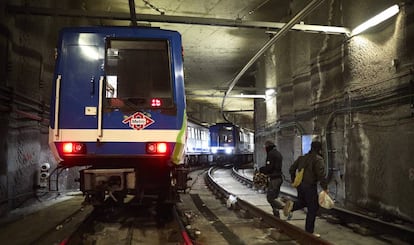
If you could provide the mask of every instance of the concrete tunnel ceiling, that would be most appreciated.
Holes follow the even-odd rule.
[[[303,1],[292,6],[293,2],[289,0],[205,0],[201,1],[185,0],[178,1],[162,0],[94,0],[78,1],[31,1],[24,4],[9,3],[8,10],[11,14],[27,14],[49,16],[56,18],[84,18],[84,24],[98,25],[131,25],[130,4],[134,4],[138,23],[140,25],[148,25],[165,29],[176,30],[182,34],[184,52],[185,80],[188,105],[199,105],[189,107],[188,113],[190,117],[196,114],[195,110],[203,108],[221,109],[251,119],[253,118],[254,102],[252,98],[243,98],[235,97],[242,93],[252,95],[264,95],[266,88],[258,88],[255,83],[255,69],[254,65],[243,74],[228,95],[222,108],[223,96],[234,78],[249,61],[273,36],[268,31],[278,31],[283,24],[289,22],[296,14],[291,9],[303,9],[310,1]],[[328,20],[324,23],[305,23],[315,25],[328,25]]]

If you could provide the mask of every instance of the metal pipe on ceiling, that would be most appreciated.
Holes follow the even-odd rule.
[[[139,22],[146,22],[171,23],[179,24],[200,25],[245,28],[252,28],[263,29],[270,32],[279,30],[285,26],[285,23],[260,21],[255,21],[235,19],[211,18],[188,16],[170,16],[162,14],[161,15],[139,14]],[[5,10],[9,13],[14,14],[26,14],[44,16],[63,17],[78,18],[78,17],[95,19],[110,20],[131,21],[131,14],[115,12],[90,11],[86,12],[81,10],[71,9],[64,9],[33,7],[29,7],[14,5],[7,5]],[[315,33],[334,34],[341,35],[350,33],[349,29],[345,27],[315,25],[299,24],[295,24],[290,28],[293,30]]]
[[[262,55],[278,40],[283,36],[297,23],[304,18],[325,1],[323,0],[313,0],[303,9],[297,14],[277,32],[276,35],[271,38],[251,59],[241,70],[231,82],[228,89],[223,97],[221,108],[223,119],[230,122],[226,117],[224,111],[224,106],[225,100],[236,84],[239,80],[245,73],[258,59]]]
[[[137,26],[137,20],[135,8],[135,1],[133,0],[129,0],[130,17],[131,21],[131,25],[133,26]]]

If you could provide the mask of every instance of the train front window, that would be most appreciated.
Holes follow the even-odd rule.
[[[223,144],[228,144],[233,142],[233,138],[232,127],[222,127],[220,130],[219,135],[220,133],[220,143]]]
[[[106,102],[106,107],[113,108],[118,108],[128,110],[140,110],[138,109],[154,106],[154,100],[157,101],[156,106],[167,108],[173,106],[172,94],[171,69],[169,47],[167,40],[134,40],[136,39],[127,40],[107,39],[105,70],[106,74],[106,84],[105,88]]]

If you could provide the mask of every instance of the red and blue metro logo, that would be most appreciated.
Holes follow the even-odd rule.
[[[129,123],[129,127],[134,128],[132,129],[140,130],[145,128],[154,123],[155,121],[149,117],[140,112],[137,112],[132,115],[126,118],[122,121],[125,124]]]

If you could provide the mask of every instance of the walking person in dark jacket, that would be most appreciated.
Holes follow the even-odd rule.
[[[327,192],[327,182],[325,178],[325,168],[324,161],[322,157],[322,144],[318,141],[311,142],[311,150],[305,155],[298,158],[290,168],[289,172],[293,181],[295,179],[296,171],[304,168],[302,183],[297,187],[298,197],[298,201],[293,202],[288,200],[283,210],[284,216],[289,216],[291,211],[302,209],[307,206],[305,226],[305,230],[310,233],[314,233],[315,220],[319,207],[317,185],[318,181],[323,190]],[[319,234],[314,234],[319,237]]]
[[[267,153],[266,160],[266,164],[259,169],[260,172],[267,175],[268,179],[267,200],[270,204],[273,210],[273,214],[277,217],[279,217],[279,210],[285,206],[276,199],[280,192],[280,188],[283,181],[282,176],[282,162],[283,158],[280,152],[276,148],[275,144],[271,141],[265,141],[265,148]]]

